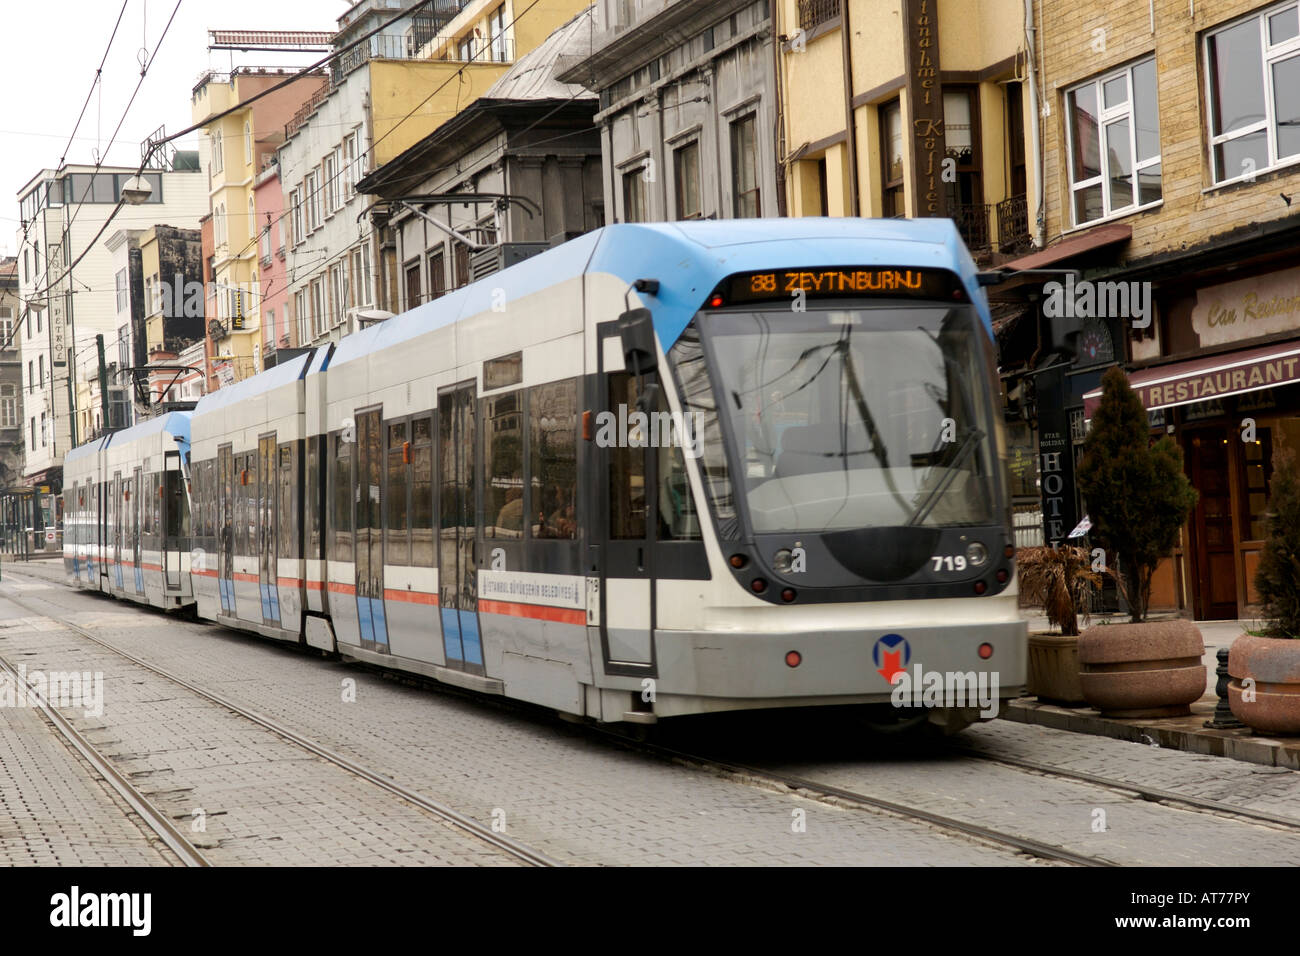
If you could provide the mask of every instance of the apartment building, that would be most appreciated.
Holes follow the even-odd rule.
[[[601,0],[597,3],[593,52],[558,75],[563,82],[582,84],[600,94],[596,121],[602,129],[606,218],[615,222],[772,216],[783,212],[775,163],[777,95],[772,17],[769,0]]]
[[[277,151],[284,141],[285,126],[298,110],[329,86],[325,72],[303,76],[289,85],[279,86],[294,70],[263,68],[238,68],[229,73],[206,72],[194,87],[191,98],[192,115],[210,149],[211,159],[207,169],[214,245],[212,266],[216,312],[209,315],[209,336],[217,347],[211,358],[233,373],[236,381],[261,371],[262,334],[259,321],[262,311],[262,282],[259,250],[263,221],[257,210],[255,184],[262,173],[275,162]],[[318,33],[286,34],[289,45],[309,48],[319,37]]]
[[[1200,619],[1249,617],[1258,610],[1253,581],[1262,546],[1272,471],[1280,455],[1300,450],[1300,145],[1300,3],[1232,0],[1072,3],[1063,0],[1036,0],[1041,36],[1042,133],[1045,164],[1045,249],[1007,264],[1014,268],[1077,268],[1078,281],[1113,290],[1104,308],[1046,310],[1042,282],[1023,285],[1037,305],[1025,337],[1066,349],[1039,349],[1038,361],[1023,366],[1025,403],[1034,407],[1041,461],[1060,467],[1053,485],[1059,530],[1067,531],[1087,510],[1073,490],[1073,471],[1106,367],[1121,363],[1149,412],[1153,434],[1172,434],[1183,449],[1186,471],[1201,498],[1173,558],[1162,566],[1153,587],[1153,605],[1180,609]]]
[[[160,222],[186,226],[196,225],[208,207],[207,186],[198,152],[178,152],[143,173],[152,190],[146,203],[139,205],[121,204],[123,187],[137,173],[134,167],[66,165],[60,170],[41,170],[20,190],[18,244],[20,320],[23,356],[24,436],[26,440],[25,476],[29,485],[50,487],[49,499],[61,495],[62,455],[86,436],[78,431],[81,406],[77,383],[89,369],[97,368],[96,334],[103,334],[108,341],[117,341],[119,321],[113,251],[95,239],[111,215],[113,229],[141,230]]]
[[[598,97],[579,85],[558,82],[557,71],[590,51],[591,8],[561,26],[538,47],[522,57],[483,95],[414,146],[365,177],[357,186],[370,203],[381,247],[392,251],[387,261],[399,264],[395,311],[405,311],[574,236],[605,224],[600,135],[593,122]]]

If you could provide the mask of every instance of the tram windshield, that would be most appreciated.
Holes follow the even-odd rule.
[[[871,527],[976,525],[993,522],[992,444],[985,334],[972,307],[891,303],[877,307],[713,313],[699,317],[718,392],[715,403],[726,432],[733,494],[744,500],[752,532],[823,531]]]

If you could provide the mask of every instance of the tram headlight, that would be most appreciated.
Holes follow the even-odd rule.
[[[971,542],[966,549],[966,554],[967,560],[972,567],[982,567],[988,560],[989,555],[987,549],[981,542]]]
[[[790,573],[793,565],[793,552],[789,549],[781,549],[774,554],[773,561],[773,566],[776,571],[782,574]]]

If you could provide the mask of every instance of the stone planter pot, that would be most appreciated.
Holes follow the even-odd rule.
[[[1067,705],[1078,705],[1085,701],[1079,675],[1078,636],[1067,636],[1036,631],[1028,636],[1028,693],[1035,695],[1042,701]]]
[[[1300,735],[1300,640],[1260,637],[1244,634],[1235,640],[1230,648],[1228,666],[1229,675],[1228,694],[1230,708],[1236,718],[1256,731],[1269,734]],[[1254,701],[1244,700],[1243,682],[1246,678],[1254,679]]]
[[[1184,619],[1154,622],[1114,624],[1089,628],[1079,637],[1080,680],[1085,700],[1105,716],[1122,718],[1184,716],[1190,713],[1190,704],[1205,695],[1207,674],[1202,658],[1204,648],[1201,634],[1194,624]]]

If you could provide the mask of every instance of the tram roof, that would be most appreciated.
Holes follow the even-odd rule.
[[[303,378],[309,362],[318,352],[299,354],[287,361],[274,367],[230,385],[222,387],[201,397],[193,414],[204,414],[242,402],[276,388]]]
[[[329,364],[338,365],[481,312],[491,311],[497,290],[504,291],[507,303],[587,273],[609,273],[630,284],[639,278],[660,280],[659,294],[639,297],[651,310],[662,347],[669,349],[719,282],[731,274],[770,268],[829,267],[849,265],[946,268],[955,272],[963,282],[989,334],[993,333],[986,295],[976,280],[976,267],[951,219],[886,220],[853,218],[788,218],[778,219],[673,222],[611,225],[591,232],[342,340]]]

